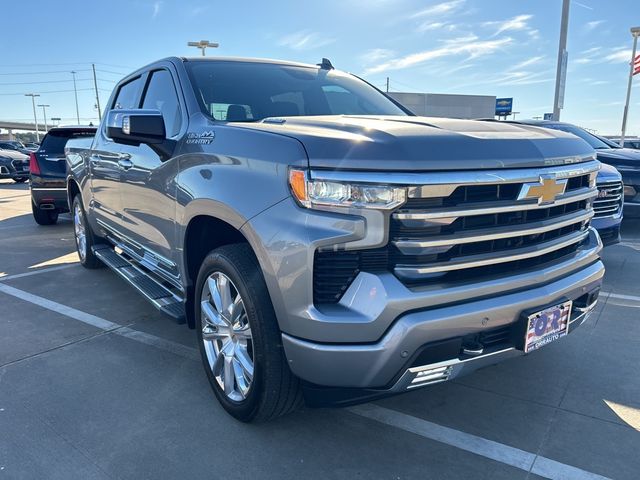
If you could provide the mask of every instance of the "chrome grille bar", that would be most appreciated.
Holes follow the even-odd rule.
[[[404,224],[414,224],[418,222],[441,224],[450,224],[459,217],[503,213],[530,210],[536,210],[544,208],[550,208],[584,200],[588,200],[597,196],[597,188],[582,188],[563,195],[558,197],[555,202],[541,206],[536,201],[522,201],[518,202],[510,200],[485,204],[480,203],[472,204],[467,204],[464,208],[456,207],[433,209],[426,211],[418,211],[406,212],[400,211],[393,214],[393,218],[399,220]]]
[[[432,263],[425,265],[398,265],[394,268],[394,272],[398,277],[408,280],[419,280],[426,275],[497,264],[516,261],[544,255],[583,241],[589,234],[589,230],[582,230],[553,240],[522,248],[493,252],[486,254],[471,255],[452,259],[445,262]]]
[[[554,218],[520,225],[486,229],[470,230],[452,235],[438,236],[434,239],[418,240],[394,240],[393,244],[403,253],[409,255],[418,255],[425,254],[422,250],[431,247],[449,246],[502,239],[520,236],[540,234],[590,220],[594,214],[592,209],[580,211]]]

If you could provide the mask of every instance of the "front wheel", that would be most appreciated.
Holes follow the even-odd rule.
[[[245,244],[232,244],[215,249],[204,259],[197,279],[195,308],[197,333],[204,367],[214,393],[225,410],[234,417],[244,422],[269,420],[293,411],[301,405],[302,399],[299,381],[290,371],[282,348],[281,335],[267,289],[256,259],[249,246]]]
[[[102,263],[95,255],[92,248],[95,244],[95,238],[90,226],[87,222],[80,195],[78,193],[74,198],[72,204],[72,214],[74,229],[74,234],[77,251],[82,266],[89,269],[94,269],[102,267]]]

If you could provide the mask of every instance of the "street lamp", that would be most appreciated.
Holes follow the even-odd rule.
[[[620,145],[624,145],[628,112],[629,106],[632,83],[634,72],[634,68],[636,53],[638,36],[640,36],[640,27],[634,27],[629,30],[633,38],[633,44],[631,60],[630,65],[630,70],[627,89],[625,106],[624,106],[622,126],[621,133]]]
[[[39,129],[37,119],[36,109],[35,98],[40,96],[39,94],[29,93],[30,94],[25,94],[25,96],[30,96],[32,99],[32,103],[33,109],[34,119],[36,134],[36,139],[39,144],[40,139],[39,136]]]
[[[46,113],[46,108],[51,106],[47,104],[40,104],[37,106],[42,107],[43,111],[44,120],[45,132],[45,134],[48,130],[47,120]]]
[[[218,43],[214,43],[207,40],[202,40],[198,42],[188,42],[188,46],[195,47],[201,49],[202,55],[203,56],[205,56],[205,52],[206,48],[210,47],[212,48],[216,48],[220,45]]]
[[[80,124],[79,113],[78,104],[78,100],[76,83],[76,79],[75,75],[78,72],[74,71],[69,72],[72,74],[73,78],[74,89],[77,118],[77,122],[78,126]]]

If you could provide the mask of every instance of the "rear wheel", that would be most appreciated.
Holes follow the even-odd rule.
[[[43,210],[37,207],[32,200],[32,211],[34,219],[38,225],[46,226],[51,225],[57,223],[58,217],[58,210]]]
[[[95,244],[95,238],[90,226],[87,222],[82,203],[81,197],[78,193],[74,198],[72,204],[72,215],[74,227],[74,234],[77,251],[82,266],[89,269],[95,269],[103,266],[102,262],[96,257],[92,249]]]
[[[226,411],[236,418],[244,422],[269,420],[293,411],[303,403],[299,381],[290,371],[282,348],[281,335],[265,283],[253,253],[247,244],[233,244],[213,250],[203,261],[196,285],[196,329],[204,367],[215,395]]]

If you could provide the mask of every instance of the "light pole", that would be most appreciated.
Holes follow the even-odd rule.
[[[216,48],[220,45],[218,43],[214,43],[207,40],[202,40],[198,42],[188,42],[188,46],[196,47],[200,49],[201,49],[202,55],[203,56],[205,56],[205,52],[206,48],[210,47],[211,48]]]
[[[80,122],[79,115],[78,101],[77,92],[76,82],[76,78],[75,76],[77,72],[73,71],[69,72],[72,74],[73,78],[74,90],[77,119],[77,123],[79,126]]]
[[[632,83],[634,72],[634,63],[636,55],[637,43],[638,36],[640,36],[640,27],[634,27],[630,29],[633,39],[633,44],[631,60],[630,65],[630,70],[627,89],[625,106],[624,107],[622,125],[621,134],[620,145],[624,145],[628,112],[629,106]]]
[[[36,139],[39,144],[40,139],[39,136],[39,129],[37,119],[36,109],[35,98],[40,96],[39,94],[29,93],[30,94],[25,94],[25,96],[30,96],[32,99],[32,103],[33,109],[34,119],[36,134]]]
[[[565,92],[566,76],[568,53],[566,49],[569,14],[570,0],[563,0],[562,14],[560,35],[558,55],[553,112],[553,119],[558,122],[560,118],[560,111],[564,106],[564,96]]]
[[[47,104],[40,104],[37,106],[42,107],[43,111],[44,120],[45,134],[48,130],[47,120],[46,113],[46,108],[51,106]]]

